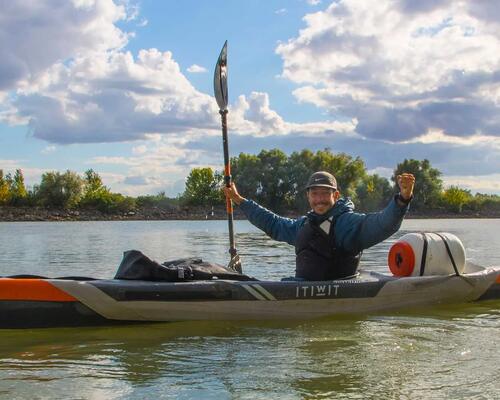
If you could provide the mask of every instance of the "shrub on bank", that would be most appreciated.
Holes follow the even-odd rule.
[[[469,190],[462,189],[456,186],[451,186],[443,192],[442,197],[442,201],[445,207],[445,209],[450,210],[456,213],[461,213],[464,206],[471,202],[472,196]]]
[[[481,212],[496,214],[500,214],[500,196],[483,194],[477,192],[475,195],[464,208],[469,209],[476,212],[483,211]]]
[[[136,206],[140,208],[151,208],[155,207],[167,209],[174,208],[179,205],[179,199],[171,198],[166,197],[165,192],[161,192],[156,195],[150,195],[138,196],[136,199]]]
[[[77,207],[83,192],[83,180],[79,175],[74,172],[68,170],[63,174],[57,171],[47,172],[42,175],[42,179],[40,185],[34,187],[33,193],[37,204],[47,207],[68,209]]]
[[[100,190],[92,193],[82,199],[78,205],[78,208],[85,209],[95,209],[103,213],[113,214],[130,212],[135,210],[136,206],[136,199],[117,193],[113,193],[108,190]]]

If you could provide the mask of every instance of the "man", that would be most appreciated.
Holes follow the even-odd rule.
[[[404,173],[396,178],[400,191],[390,202],[384,210],[376,213],[363,214],[354,212],[354,205],[349,198],[341,198],[335,177],[328,172],[320,171],[311,175],[306,186],[306,192],[311,211],[305,216],[295,219],[281,217],[240,195],[234,183],[228,188],[224,189],[225,195],[238,205],[250,222],[277,241],[283,241],[295,246],[296,254],[296,278],[302,280],[328,280],[348,278],[356,274],[362,251],[388,238],[398,230],[407,211],[412,198],[415,179],[412,174]]]

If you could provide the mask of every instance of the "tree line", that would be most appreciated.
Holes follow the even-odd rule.
[[[362,159],[343,153],[334,153],[328,149],[316,151],[304,150],[287,155],[279,149],[263,150],[257,155],[243,153],[231,159],[232,176],[241,194],[278,213],[289,212],[302,213],[308,209],[305,188],[308,178],[313,172],[323,170],[331,172],[335,175],[341,194],[350,197],[355,203],[358,210],[365,212],[377,211],[386,206],[392,196],[398,192],[396,177],[405,171],[415,175],[416,181],[411,209],[423,214],[436,211],[461,213],[465,210],[475,212],[496,213],[500,212],[500,196],[477,193],[473,195],[471,191],[457,186],[444,187],[441,172],[432,166],[428,160],[405,159],[396,166],[390,179],[374,174],[369,174]],[[208,206],[223,202],[220,190],[223,184],[223,173],[207,168],[196,168],[191,171],[186,180],[186,188],[181,200],[187,204]]]
[[[169,200],[163,193],[153,196],[140,196],[136,198],[112,192],[103,182],[98,173],[91,169],[88,170],[81,176],[75,172],[68,170],[64,173],[53,171],[42,174],[41,182],[28,189],[25,186],[22,171],[17,169],[14,175],[8,174],[4,175],[3,170],[0,169],[0,205],[32,207],[41,207],[61,209],[93,209],[108,214],[113,214],[129,212],[134,210],[138,207],[145,206],[152,204],[161,205]]]
[[[306,182],[311,173],[321,170],[331,171],[335,175],[342,195],[352,198],[358,210],[366,212],[378,210],[385,206],[397,191],[396,176],[403,172],[413,173],[416,178],[414,197],[411,208],[423,214],[437,210],[459,213],[466,211],[489,213],[500,213],[500,196],[477,193],[473,196],[470,191],[456,186],[444,188],[441,172],[432,166],[428,160],[406,159],[397,165],[390,180],[376,174],[369,174],[362,159],[343,153],[334,153],[328,149],[316,151],[304,150],[287,155],[279,149],[263,150],[258,155],[242,153],[231,159],[232,176],[241,194],[278,213],[303,213],[308,207],[305,192]],[[224,205],[222,189],[224,179],[222,172],[207,168],[192,168],[186,180],[184,192],[175,198],[168,198],[163,191],[155,195],[132,197],[113,192],[105,185],[98,173],[89,168],[82,176],[72,171],[61,172],[53,171],[44,173],[39,184],[26,188],[22,172],[19,168],[14,174],[5,174],[0,168],[0,205],[73,209],[95,209],[107,214],[130,212],[142,207],[161,207],[184,206],[211,207]]]

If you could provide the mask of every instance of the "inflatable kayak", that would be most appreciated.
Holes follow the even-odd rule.
[[[97,325],[141,321],[246,320],[277,320],[308,319],[358,313],[378,313],[394,310],[404,310],[412,307],[465,302],[487,299],[500,299],[500,267],[486,268],[467,262],[462,275],[396,277],[375,272],[364,271],[352,279],[320,282],[296,281],[241,281],[224,279],[172,282],[114,279],[103,280],[84,278],[47,279],[35,278],[0,278],[0,328],[20,328]]]

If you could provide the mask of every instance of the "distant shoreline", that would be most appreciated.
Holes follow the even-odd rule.
[[[182,207],[162,208],[156,207],[146,208],[142,208],[132,212],[116,214],[109,214],[103,213],[97,210],[76,210],[48,209],[40,207],[8,207],[2,206],[0,209],[0,222],[31,222],[70,221],[144,221],[167,220],[224,220],[227,218],[224,207],[216,207],[213,209],[206,207]],[[500,218],[500,213],[480,213],[467,210],[459,214],[442,212],[442,210],[433,210],[426,213],[410,212],[405,219],[468,219],[479,218],[483,219],[496,218]],[[243,213],[236,208],[234,212],[235,220],[246,219]],[[292,218],[299,216],[295,213],[286,213],[283,215]]]

